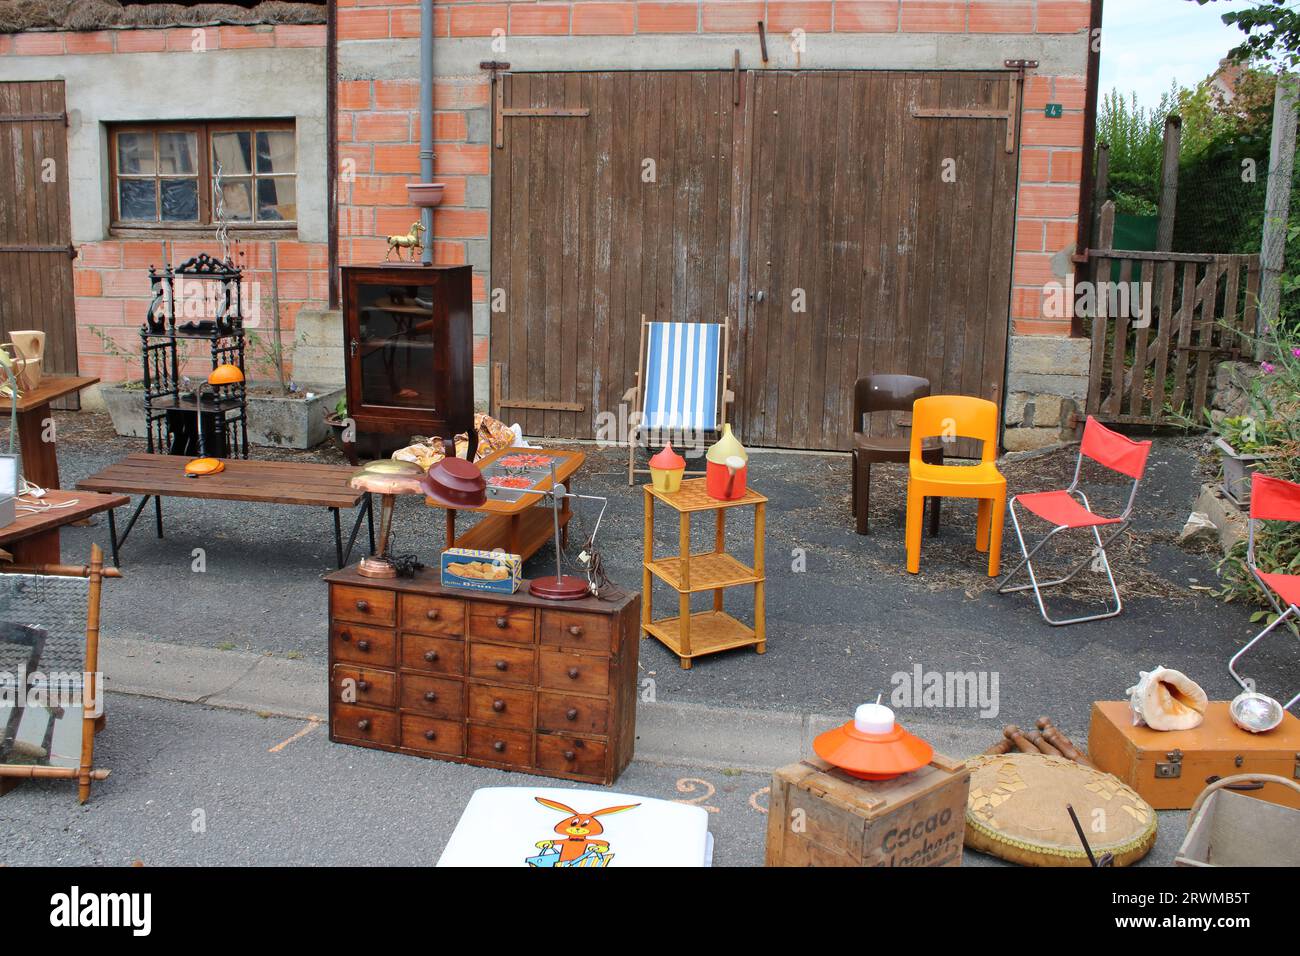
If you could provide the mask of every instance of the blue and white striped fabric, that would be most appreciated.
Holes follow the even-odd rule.
[[[680,429],[707,431],[716,429],[720,391],[719,357],[724,326],[716,324],[650,322],[648,326],[646,377],[643,406],[643,425],[651,430]]]

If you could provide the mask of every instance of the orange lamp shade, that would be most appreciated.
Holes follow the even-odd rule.
[[[245,377],[243,372],[239,367],[232,364],[227,363],[216,366],[209,375],[207,380],[210,385],[221,386],[236,384],[244,381]]]
[[[670,441],[661,451],[649,459],[649,467],[667,471],[686,468],[686,460],[673,449]]]
[[[856,710],[855,719],[816,737],[813,746],[818,756],[854,776],[868,780],[886,780],[928,765],[933,757],[933,749],[930,744],[911,734],[895,722],[892,710],[880,704],[864,704]]]

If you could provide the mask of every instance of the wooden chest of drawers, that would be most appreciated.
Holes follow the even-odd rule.
[[[435,571],[421,571],[412,579],[371,580],[347,569],[328,575],[329,597],[330,740],[343,743],[599,784],[611,784],[630,761],[634,750],[640,598],[634,594],[616,601],[546,601],[531,597],[524,588],[516,595],[482,594],[440,586]]]

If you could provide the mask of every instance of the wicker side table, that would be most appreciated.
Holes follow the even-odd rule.
[[[664,493],[644,485],[644,544],[642,626],[644,633],[661,641],[679,657],[682,669],[690,669],[693,658],[736,648],[753,646],[760,655],[766,651],[764,545],[766,497],[750,489],[739,499],[724,502],[710,497],[705,490],[705,478],[683,481],[677,493]],[[725,540],[726,511],[743,507],[754,507],[754,562],[751,568],[727,552]],[[679,526],[678,556],[654,558],[654,512],[656,500],[678,512]],[[748,627],[724,610],[724,589],[745,585],[754,585],[754,624]],[[715,545],[711,552],[691,554],[690,545],[690,515],[710,511],[715,514]],[[652,606],[653,579],[657,577],[678,593],[678,608],[675,616],[654,620]],[[713,591],[713,609],[691,613],[690,602],[692,593]]]

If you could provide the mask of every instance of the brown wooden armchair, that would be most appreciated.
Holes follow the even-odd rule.
[[[909,459],[909,439],[908,435],[890,436],[874,436],[865,433],[864,416],[877,412],[905,412],[908,416],[899,424],[910,427],[910,413],[916,399],[930,396],[931,386],[927,379],[910,375],[878,374],[859,378],[855,386],[853,409],[852,498],[857,534],[867,534],[870,493],[870,476],[872,463],[907,463]],[[939,438],[925,440],[922,449],[923,461],[942,465],[945,451]],[[940,498],[931,498],[930,534],[938,534],[940,522]]]

